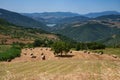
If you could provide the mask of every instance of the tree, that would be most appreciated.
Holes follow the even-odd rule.
[[[70,45],[68,43],[62,42],[55,42],[52,46],[53,51],[54,49],[54,54],[57,55],[60,53],[62,57],[63,52],[64,53],[67,54],[70,50]]]
[[[42,44],[42,40],[35,40],[33,44],[34,47],[40,47]]]
[[[79,43],[77,43],[76,45],[76,49],[78,52],[81,48],[81,47]]]

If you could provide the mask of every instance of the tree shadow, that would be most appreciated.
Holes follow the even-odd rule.
[[[70,58],[74,56],[75,55],[57,55],[54,57],[59,57],[66,58]]]

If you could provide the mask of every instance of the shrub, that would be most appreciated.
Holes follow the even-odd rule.
[[[21,49],[20,48],[12,47],[11,48],[4,52],[0,53],[0,61],[5,61],[13,59],[16,57],[20,57]]]
[[[40,47],[42,45],[43,41],[41,40],[35,40],[33,44],[34,47]]]

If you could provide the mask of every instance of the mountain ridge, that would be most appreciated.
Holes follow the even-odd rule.
[[[101,12],[94,12],[86,14],[83,15],[90,18],[95,18],[100,16],[109,15],[120,15],[120,12],[116,11],[105,11]]]
[[[33,19],[22,15],[18,13],[10,11],[4,9],[0,9],[0,14],[1,12],[0,17],[1,18],[7,20],[7,21],[16,25],[25,26],[23,27],[28,27],[39,28],[43,29],[47,28],[44,24]]]

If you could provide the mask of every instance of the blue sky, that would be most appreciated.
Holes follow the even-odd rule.
[[[27,13],[42,12],[56,12],[58,11],[63,12],[61,11],[66,12],[73,12],[77,13],[84,14],[91,12],[95,12],[108,11],[119,11],[120,13],[120,0],[0,0],[0,8],[8,9],[9,10],[22,13],[26,13],[27,11]]]

